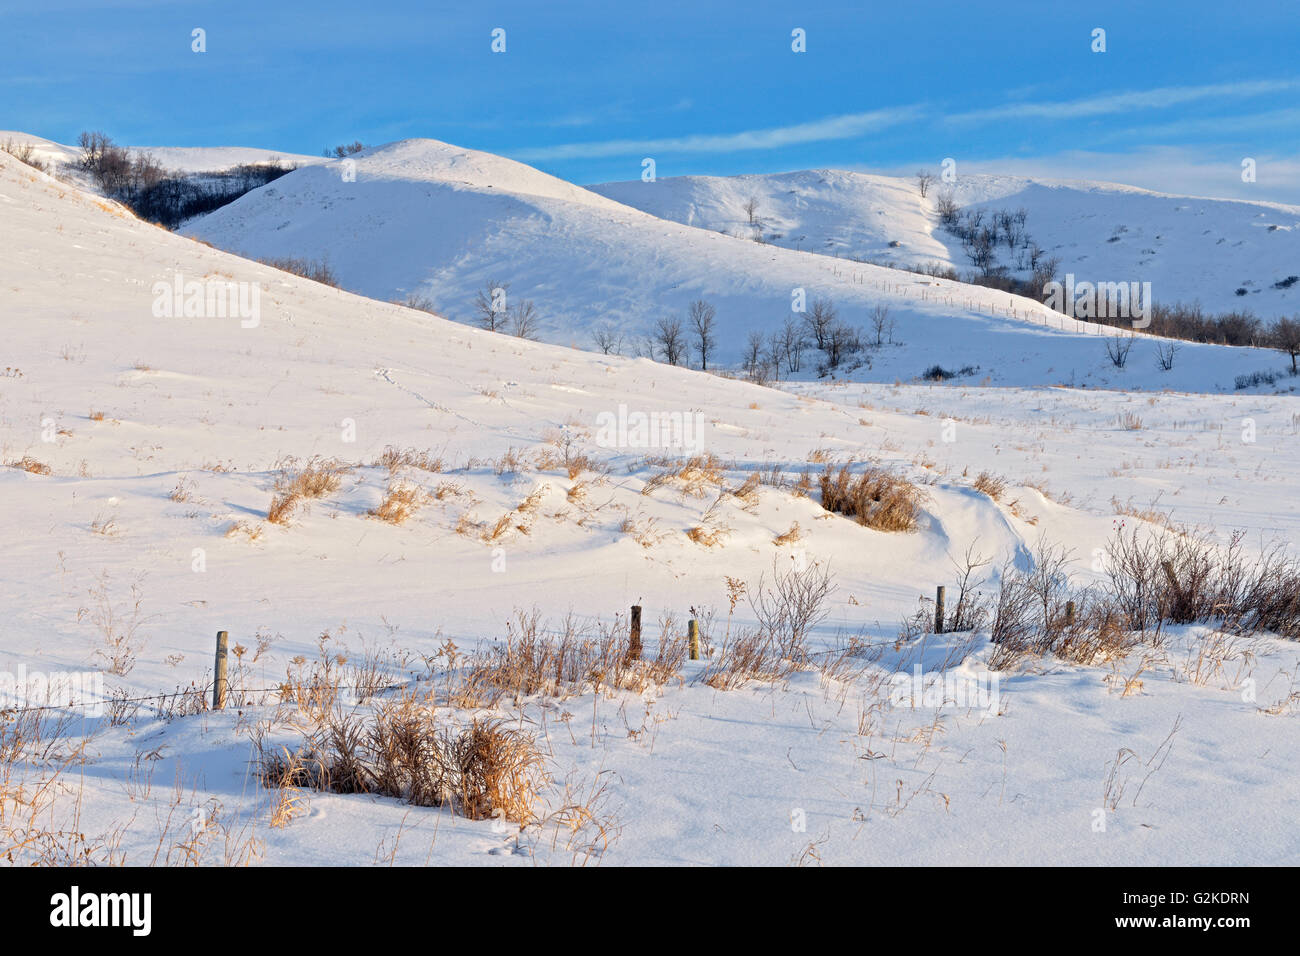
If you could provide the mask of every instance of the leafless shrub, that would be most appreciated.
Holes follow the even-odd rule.
[[[1070,559],[1067,550],[1039,541],[1027,570],[1017,569],[1011,561],[1003,568],[990,637],[994,649],[989,665],[994,670],[1010,668],[1025,657],[1052,654],[1062,659],[1088,664],[1122,656],[1134,643],[1124,627],[1122,616],[1108,595],[1088,590],[1072,591],[1069,586],[1068,569]]]
[[[1227,544],[1220,547],[1204,535],[1186,530],[1133,528],[1116,534],[1108,544],[1106,566],[1110,594],[1130,629],[1144,631],[1163,622],[1178,624],[1218,623],[1232,633],[1247,634],[1266,632],[1293,639],[1300,638],[1300,567],[1278,546],[1263,550],[1254,560],[1246,555],[1242,531],[1232,534]]]
[[[0,145],[0,149],[9,154],[23,163],[41,171],[47,171],[47,165],[35,156],[33,143],[16,143],[10,138]]]
[[[802,663],[806,658],[805,642],[810,631],[823,621],[829,612],[827,600],[836,589],[829,566],[818,563],[801,564],[793,561],[783,568],[781,558],[774,557],[770,584],[766,575],[762,576],[756,586],[748,589],[747,594],[750,605],[760,625],[760,637],[756,643],[751,642],[751,649],[762,646],[761,638],[769,638],[777,652],[792,661]]]
[[[725,637],[718,651],[706,665],[699,678],[702,683],[719,690],[731,690],[751,681],[769,682],[782,679],[798,669],[799,664],[783,651],[772,634],[765,629],[739,630],[735,634]]]
[[[1127,362],[1129,354],[1135,341],[1135,337],[1131,334],[1126,336],[1117,335],[1108,337],[1105,346],[1107,356],[1116,368],[1124,368]]]
[[[437,308],[435,303],[431,297],[417,293],[410,293],[399,303],[405,307],[432,314],[437,314]]]
[[[143,602],[142,579],[138,578],[130,584],[128,594],[124,602],[119,602],[113,595],[108,574],[103,572],[90,592],[91,605],[78,611],[78,620],[87,619],[100,633],[101,646],[95,650],[95,656],[105,661],[111,674],[125,677],[133,668],[144,641],[139,631],[150,619],[142,610]]]
[[[339,280],[327,262],[294,257],[272,257],[257,259],[260,263],[282,271],[336,288],[340,287]]]
[[[955,632],[973,632],[982,628],[987,621],[989,612],[987,603],[977,589],[985,583],[978,575],[991,564],[993,559],[976,556],[975,543],[971,543],[961,561],[953,559],[953,563],[958,573],[958,597],[951,614],[945,622],[945,630]]]

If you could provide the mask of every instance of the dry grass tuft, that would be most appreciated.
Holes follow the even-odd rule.
[[[506,512],[498,518],[494,525],[490,529],[485,526],[481,536],[483,541],[488,542],[495,542],[502,538],[510,529],[514,520],[514,512]]]
[[[379,708],[370,718],[333,713],[317,731],[305,735],[299,747],[267,747],[259,737],[255,741],[262,784],[273,791],[272,826],[283,826],[305,810],[305,789],[339,793],[368,793],[402,799],[415,806],[446,806],[471,819],[502,819],[525,825],[534,820],[538,791],[545,781],[542,756],[531,734],[504,726],[500,720],[474,720],[466,729],[437,728],[431,712],[408,694]]]
[[[853,517],[858,523],[879,531],[896,532],[915,530],[920,511],[921,489],[905,479],[880,466],[869,465],[855,477],[847,464],[836,470],[829,464],[821,477],[822,506],[827,510]]]
[[[542,759],[533,737],[517,729],[505,728],[500,720],[475,721],[456,737],[444,737],[444,748],[451,786],[459,811],[471,819],[503,818],[525,826],[532,820],[542,775],[540,771]]]
[[[622,533],[632,536],[642,547],[651,548],[663,539],[663,534],[656,532],[657,520],[641,514],[635,517],[627,513],[620,523],[618,530]]]
[[[702,546],[711,548],[721,545],[730,534],[730,529],[723,527],[717,527],[711,528],[703,526],[694,526],[687,529],[685,533],[691,541]]]
[[[778,642],[771,634],[761,630],[746,630],[725,638],[717,654],[706,666],[700,677],[702,683],[719,690],[732,690],[751,681],[771,682],[785,678],[799,669],[799,665],[782,652]]]
[[[391,524],[398,525],[403,523],[414,514],[427,500],[426,494],[417,486],[401,482],[390,482],[381,503],[375,508],[367,512],[368,515]]]
[[[757,472],[753,472],[741,486],[731,491],[731,494],[740,500],[746,508],[751,508],[757,505],[759,501],[759,493],[758,489],[761,481],[761,475]]]
[[[226,530],[224,534],[225,538],[234,538],[242,535],[250,541],[255,541],[260,540],[264,533],[263,528],[260,524],[254,524],[250,522],[242,521],[234,521]]]
[[[449,691],[449,702],[458,707],[496,707],[504,700],[518,701],[532,695],[560,698],[609,689],[631,690],[638,693],[663,684],[678,674],[686,653],[686,638],[676,633],[671,619],[665,621],[655,657],[642,659],[630,655],[630,635],[623,621],[612,625],[586,623],[569,614],[551,634],[546,633],[537,610],[517,612],[515,620],[508,623],[504,643],[468,661]]]
[[[389,445],[374,463],[378,467],[384,467],[391,473],[398,471],[401,467],[409,467],[432,473],[441,473],[444,469],[444,460],[440,457],[435,457],[428,451],[418,451],[414,448],[400,449],[395,446]]]
[[[30,456],[25,456],[19,460],[8,463],[9,467],[17,468],[32,474],[47,476],[52,474],[52,470],[49,466]]]
[[[791,527],[785,532],[774,537],[774,545],[781,546],[797,543],[803,537],[803,531],[797,521],[792,523]]]
[[[348,472],[347,467],[337,461],[314,458],[300,466],[295,459],[289,459],[282,463],[276,485],[276,492],[268,509],[267,520],[275,524],[286,525],[294,511],[302,504],[322,497],[338,489],[343,476]]]
[[[973,487],[995,501],[1000,501],[1008,486],[1007,480],[986,471],[982,471],[973,482]]]
[[[710,453],[695,456],[669,464],[665,471],[655,474],[647,481],[640,494],[649,495],[658,488],[668,486],[674,487],[684,496],[704,497],[711,489],[720,487],[724,479],[722,463],[717,457]]]

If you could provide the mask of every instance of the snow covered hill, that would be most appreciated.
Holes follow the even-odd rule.
[[[1128,368],[1116,369],[1106,357],[1103,328],[1078,324],[1030,300],[978,287],[741,239],[657,218],[509,160],[428,140],[412,140],[368,150],[353,159],[298,170],[188,225],[184,232],[233,252],[257,258],[297,257],[328,262],[345,288],[379,299],[427,298],[441,314],[472,324],[476,296],[495,283],[506,283],[509,297],[536,303],[542,339],[591,349],[593,329],[614,328],[622,334],[622,351],[643,354],[657,319],[684,314],[692,301],[701,297],[718,308],[716,363],[738,366],[750,332],[768,337],[793,317],[794,298],[832,300],[843,320],[866,329],[877,306],[888,309],[892,327],[855,377],[878,381],[913,380],[935,364],[993,384],[1062,384],[1231,391],[1236,376],[1278,366],[1278,356],[1257,350],[1187,346],[1174,369],[1154,375],[1155,344],[1141,339]],[[924,210],[914,201],[908,234],[919,244],[927,231]],[[881,186],[899,208],[909,201],[903,186]],[[869,232],[866,219],[858,220],[860,235]],[[814,358],[801,371],[811,375]]]
[[[916,180],[837,170],[812,170],[777,174],[724,177],[691,176],[593,185],[590,190],[668,220],[726,234],[846,258],[908,266],[936,262],[967,273],[972,267],[959,239],[939,226],[934,208],[938,196],[949,195],[963,209],[1026,211],[1025,233],[1050,256],[1060,259],[1060,270],[1090,281],[1149,281],[1157,303],[1199,302],[1203,308],[1216,312],[1247,308],[1266,320],[1300,312],[1300,207],[1270,203],[1185,197],[1116,184],[960,174],[952,184],[934,182],[922,200]],[[1001,261],[1015,270],[1020,257],[1003,253]]]
[[[219,171],[236,165],[278,162],[284,165],[305,166],[328,162],[324,157],[290,153],[251,147],[149,147],[131,146],[126,148],[132,153],[146,153],[152,156],[168,170],[184,173],[198,173]],[[59,143],[19,131],[0,131],[0,144],[11,142],[17,145],[31,144],[34,158],[50,165],[61,174],[72,174],[81,152],[76,146]]]
[[[103,717],[64,726],[67,743],[84,747],[71,784],[29,811],[46,833],[84,833],[86,860],[302,863],[877,863],[1261,863],[1294,860],[1295,644],[1260,636],[1226,645],[1200,627],[1171,628],[1159,648],[1088,666],[1045,657],[1003,672],[988,701],[896,698],[897,679],[989,688],[991,648],[984,633],[900,636],[899,628],[967,550],[1025,565],[1040,538],[1072,547],[1081,584],[1097,577],[1087,557],[1135,514],[1186,501],[1195,520],[1295,536],[1299,526],[1294,399],[872,385],[803,387],[801,396],[637,359],[596,355],[497,335],[325,287],[170,234],[0,154],[0,509],[7,545],[0,554],[0,673],[99,671],[119,698],[181,690],[168,712],[122,700]],[[520,609],[559,629],[564,616],[608,622],[635,603],[646,607],[649,652],[678,637],[688,615],[703,620],[706,654],[660,686],[512,696],[494,707],[431,707],[440,728],[495,716],[536,736],[547,765],[534,821],[522,827],[370,794],[267,790],[256,778],[254,741],[293,747],[309,714],[275,698],[312,661],[377,662],[382,676],[422,693],[419,675],[502,636]],[[756,618],[746,601],[727,607],[733,581],[756,591],[784,567],[828,568],[837,586],[808,642],[819,664],[726,691],[708,682],[711,653]],[[915,531],[885,533],[823,510],[814,487],[826,461],[872,460],[915,482],[922,499]],[[417,150],[415,181],[382,180],[400,198],[427,193],[518,208],[525,193],[482,198],[503,170]],[[229,630],[241,687],[268,688],[219,713],[184,711],[205,696],[215,630]],[[635,414],[700,418],[692,445],[633,441],[615,426]],[[336,475],[278,522],[268,517],[273,498],[315,457]],[[375,515],[397,491],[410,490],[413,513],[396,523]],[[6,764],[6,784],[32,784],[50,769]],[[1066,343],[1073,337],[998,322],[1002,333]],[[548,199],[641,223],[602,200]],[[521,174],[511,184],[535,197],[565,189]],[[974,488],[979,469],[1007,475],[996,497]],[[229,286],[242,310],[213,309],[206,295]],[[329,185],[306,170],[292,196]],[[438,187],[429,169],[479,186]],[[358,720],[385,703],[348,701]],[[1246,672],[1260,691],[1248,700],[1237,684]]]

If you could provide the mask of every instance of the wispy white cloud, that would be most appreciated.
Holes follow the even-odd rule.
[[[1127,126],[1089,135],[1094,141],[1121,140],[1132,142],[1139,136],[1148,140],[1195,136],[1200,137],[1212,136],[1221,139],[1228,135],[1249,134],[1263,131],[1293,134],[1300,129],[1300,108],[1287,108],[1256,112],[1247,112],[1224,116],[1194,117],[1156,124],[1144,123],[1139,127]]]
[[[1029,119],[1071,119],[1155,109],[1161,109],[1201,100],[1220,98],[1229,99],[1244,98],[1294,90],[1300,86],[1300,80],[1278,79],[1189,86],[1166,87],[1101,95],[1061,101],[1029,101],[951,114],[944,118],[950,123],[967,123]]]
[[[924,111],[915,105],[881,110],[835,116],[793,125],[729,133],[697,134],[680,137],[640,139],[624,139],[562,144],[508,151],[512,158],[528,162],[634,155],[697,153],[723,154],[737,151],[770,149],[812,142],[851,139],[892,126],[924,118]]]
[[[852,139],[897,125],[933,121],[954,125],[1029,120],[1063,120],[1164,109],[1199,101],[1244,99],[1300,89],[1300,80],[1281,78],[1127,91],[1067,100],[1014,102],[993,107],[944,114],[920,104],[833,116],[791,125],[726,133],[701,133],[677,137],[599,140],[530,147],[507,152],[515,159],[531,162],[662,154],[725,154],[742,151],[776,149],[800,144]],[[1186,123],[1186,134],[1233,128],[1260,128],[1293,123],[1297,111],[1287,109],[1245,116],[1175,121],[1151,131],[1166,136],[1177,134],[1179,123]]]

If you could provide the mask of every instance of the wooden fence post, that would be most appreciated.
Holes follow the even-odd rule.
[[[936,590],[935,625],[935,633],[940,634],[944,633],[945,600],[946,592],[945,586],[939,585]]]
[[[700,651],[699,644],[699,637],[698,624],[695,619],[690,619],[688,626],[688,634],[689,656],[691,660],[698,660]]]
[[[228,675],[227,665],[228,661],[228,632],[224,630],[217,632],[212,706],[214,710],[222,710],[226,703]]]
[[[1075,617],[1076,609],[1075,601],[1071,600],[1066,602],[1065,613],[1065,624],[1069,626],[1073,625]]]
[[[638,605],[632,605],[630,611],[630,634],[628,654],[629,659],[640,659],[642,653],[641,618],[642,607]]]

